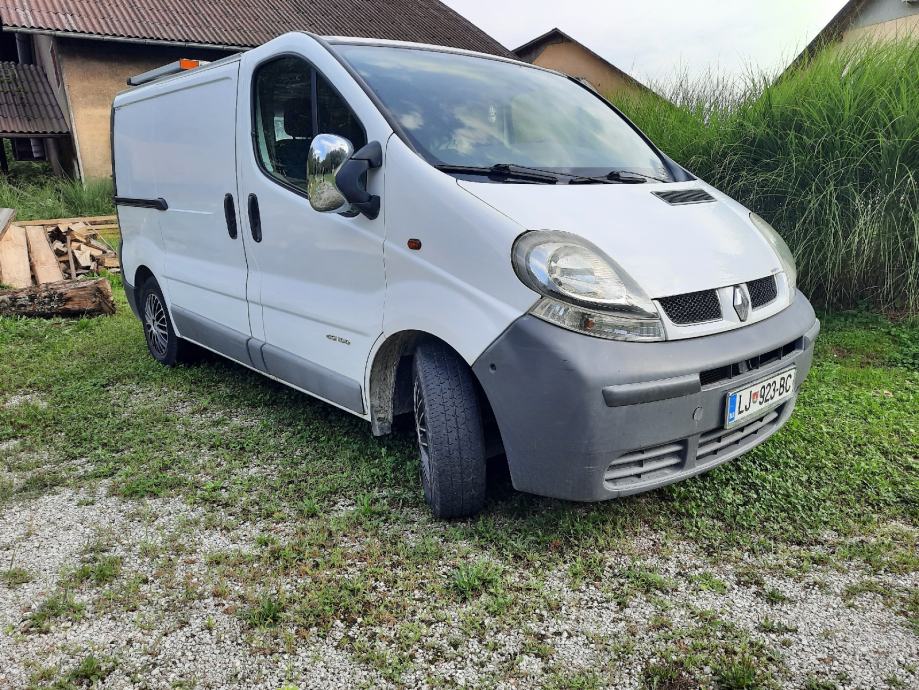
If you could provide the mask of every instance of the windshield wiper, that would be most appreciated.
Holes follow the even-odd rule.
[[[496,164],[489,167],[481,166],[470,166],[446,164],[433,166],[442,172],[456,174],[479,175],[497,179],[510,179],[540,183],[555,184],[559,182],[560,178],[556,173],[514,164]]]
[[[671,181],[634,171],[628,170],[613,170],[606,174],[606,179],[627,183],[641,183],[650,180],[666,183]]]

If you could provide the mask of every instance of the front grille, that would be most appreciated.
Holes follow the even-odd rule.
[[[803,339],[799,338],[783,346],[735,363],[709,370],[700,373],[701,386],[708,386],[718,384],[749,372],[779,361],[803,348]]]
[[[703,323],[720,320],[722,316],[721,307],[716,290],[706,290],[663,298],[659,300],[668,317],[673,323],[682,325]]]
[[[721,456],[735,453],[744,446],[753,442],[756,437],[768,435],[777,427],[783,405],[765,416],[744,426],[728,430],[717,429],[700,436],[696,459],[697,464],[704,464]]]
[[[683,189],[685,190],[665,191],[656,191],[651,193],[671,205],[683,205],[714,202],[716,200],[709,193],[702,189]]]
[[[750,297],[752,309],[757,309],[770,303],[777,298],[777,288],[776,281],[774,276],[768,276],[763,278],[748,282],[747,286]]]
[[[652,480],[679,471],[684,463],[686,451],[686,444],[681,441],[629,453],[619,457],[610,464],[604,476],[604,481],[609,489],[623,489],[640,482]]]

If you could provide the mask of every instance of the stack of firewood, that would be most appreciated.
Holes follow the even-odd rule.
[[[109,272],[116,273],[120,272],[120,262],[116,252],[90,224],[78,220],[72,222],[66,221],[44,227],[52,248],[66,277],[73,279],[91,273],[96,273],[103,269]]]
[[[115,313],[110,284],[105,279],[85,280],[91,274],[103,271],[120,272],[120,264],[117,254],[101,235],[99,231],[118,228],[114,217],[60,219],[12,224],[16,212],[11,209],[0,209],[0,285],[0,315],[42,316]]]

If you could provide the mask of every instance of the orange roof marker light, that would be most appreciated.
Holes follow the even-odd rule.
[[[202,61],[194,59],[183,58],[174,62],[129,78],[126,83],[130,86],[138,86],[152,82],[165,77],[170,76],[202,66],[209,64],[207,61]]]

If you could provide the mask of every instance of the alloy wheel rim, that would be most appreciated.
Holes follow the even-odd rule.
[[[151,293],[146,297],[144,309],[144,327],[146,339],[151,350],[159,357],[164,357],[167,351],[168,343],[168,323],[164,306],[156,294]]]

